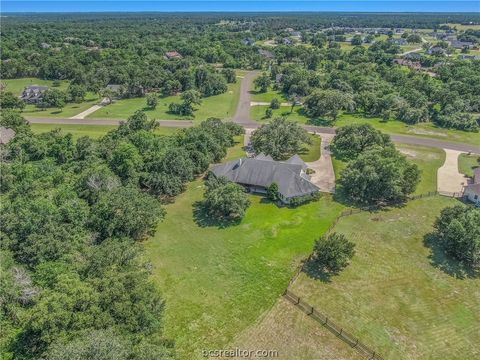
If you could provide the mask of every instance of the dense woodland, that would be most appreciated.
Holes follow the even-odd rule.
[[[2,194],[0,217],[2,228],[1,238],[0,323],[2,330],[0,353],[17,358],[86,359],[97,358],[104,352],[115,359],[170,359],[172,342],[162,337],[163,299],[149,278],[149,267],[137,242],[152,233],[165,214],[162,204],[183,190],[184,184],[206,170],[210,162],[219,161],[226,153],[226,148],[233,144],[233,137],[243,130],[231,123],[225,124],[213,118],[199,126],[169,137],[154,134],[155,122],[149,121],[141,111],[99,141],[86,137],[73,141],[71,135],[54,131],[34,136],[25,120],[15,112],[3,111],[0,125],[15,129],[17,136],[2,151],[0,187]]]

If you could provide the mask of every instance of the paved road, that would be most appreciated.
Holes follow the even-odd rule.
[[[259,123],[251,119],[250,114],[250,103],[251,97],[250,90],[252,86],[254,78],[260,73],[256,71],[251,71],[246,73],[241,83],[240,96],[238,106],[233,121],[241,125],[247,129],[255,129],[259,127]],[[398,135],[390,135],[394,142],[453,150],[480,154],[480,145],[473,145],[419,137],[418,136]],[[27,118],[28,121],[32,123],[57,124],[94,125],[118,125],[123,119],[114,119],[104,120],[96,119],[64,119],[42,118]],[[190,127],[194,125],[193,121],[183,120],[159,120],[160,126],[167,127]],[[335,129],[331,127],[321,127],[309,125],[303,126],[309,132],[321,134],[335,134]]]

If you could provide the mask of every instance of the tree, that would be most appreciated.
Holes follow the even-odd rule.
[[[258,77],[254,80],[254,85],[256,89],[259,89],[259,92],[263,93],[267,92],[269,87],[271,83],[271,80],[269,76],[265,73],[264,73]]]
[[[346,168],[342,172],[339,180],[339,184],[343,193],[353,202],[365,205],[384,205],[390,203],[395,203],[405,201],[407,196],[415,191],[416,187],[420,180],[420,172],[416,164],[411,163],[393,147],[380,148],[376,147],[367,150],[362,153],[355,159],[349,162]]]
[[[277,118],[265,125],[263,125],[252,134],[251,142],[256,153],[263,153],[267,155],[271,155],[275,160],[284,160],[301,151],[306,144],[311,144],[311,140],[306,130],[296,123],[285,119],[286,118]]]
[[[205,195],[204,205],[210,215],[211,216],[220,220],[224,219],[230,221],[237,221],[243,218],[246,210],[250,205],[250,201],[248,198],[244,188],[239,185],[229,181],[220,181],[207,187]]]
[[[362,36],[360,35],[354,35],[351,40],[351,45],[356,46],[362,45],[363,41]]]
[[[157,98],[156,94],[148,94],[147,97],[146,101],[147,105],[148,108],[152,109],[152,110],[156,108],[158,104],[158,96]]]
[[[65,94],[61,91],[57,89],[47,89],[44,93],[41,101],[39,104],[40,107],[51,107],[62,108],[65,104]]]
[[[271,100],[270,107],[272,109],[279,109],[281,105],[280,101],[276,98],[275,98]]]
[[[226,69],[222,69],[221,73],[225,78],[228,84],[229,83],[236,83],[236,74],[234,69],[224,68]]]
[[[475,272],[480,271],[480,209],[462,205],[444,208],[440,215],[436,220],[434,225],[435,231],[433,234],[434,241],[444,250],[446,254],[458,260],[466,267]]]
[[[275,201],[274,202],[279,200],[279,191],[278,184],[274,182],[267,188],[267,196],[271,201]]]
[[[418,34],[411,34],[407,36],[406,39],[408,43],[421,43],[422,41],[422,39],[420,35]]]
[[[0,108],[4,110],[5,109],[17,109],[21,110],[25,107],[25,103],[19,98],[14,95],[10,92],[5,92],[1,91],[0,94]]]
[[[67,90],[67,97],[68,101],[78,103],[84,101],[86,93],[86,89],[85,86],[77,84],[70,84]]]
[[[181,97],[183,101],[181,104],[175,103],[171,103],[169,106],[169,111],[176,114],[183,115],[193,115],[194,110],[194,105],[200,105],[201,103],[200,93],[195,90],[189,90],[182,93]]]
[[[155,199],[133,187],[120,187],[111,191],[105,192],[100,195],[99,200],[92,206],[90,224],[91,228],[99,234],[100,239],[105,239],[111,237],[130,237],[137,240],[142,239],[153,232],[157,223],[164,217],[165,211]]]
[[[266,118],[270,118],[274,115],[273,114],[272,108],[267,108],[265,112],[265,116]]]
[[[342,110],[352,111],[354,107],[354,103],[352,95],[338,90],[317,90],[310,95],[305,99],[304,106],[305,113],[311,118],[315,118],[325,116],[331,117],[335,121],[341,109]]]
[[[351,242],[342,234],[333,233],[328,235],[324,235],[315,242],[313,255],[312,259],[312,263],[319,272],[327,272],[335,274],[339,272],[345,268],[355,253],[355,244]]]
[[[389,136],[372,127],[370,124],[352,124],[337,129],[336,134],[332,142],[331,147],[336,157],[342,159],[352,159],[356,157],[367,149],[374,147],[389,147],[393,146]]]
[[[117,146],[113,151],[109,162],[110,166],[114,173],[118,175],[124,182],[132,181],[135,182],[138,178],[140,169],[142,168],[143,162],[142,158],[138,150],[133,144],[125,142],[120,142]]]

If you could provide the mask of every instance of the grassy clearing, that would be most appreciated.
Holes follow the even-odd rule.
[[[34,133],[42,133],[57,129],[61,129],[63,132],[72,134],[74,139],[84,136],[89,136],[93,138],[98,138],[104,135],[108,132],[116,128],[118,126],[110,125],[85,125],[43,124],[30,124],[31,128]],[[176,128],[159,127],[155,131],[155,133],[165,135],[171,135],[180,130]]]
[[[475,169],[479,167],[480,167],[480,157],[479,155],[471,154],[472,155],[464,154],[460,154],[458,161],[459,172],[468,176],[472,177]]]
[[[233,348],[246,349],[254,351],[260,349],[275,349],[278,353],[277,359],[289,360],[296,359],[308,360],[329,359],[342,359],[359,360],[364,359],[356,351],[346,345],[318,323],[310,317],[305,314],[285,299],[280,298],[271,310],[264,314],[259,321],[238,336],[234,343]]]
[[[442,149],[404,144],[396,144],[397,149],[407,157],[407,159],[418,165],[421,172],[421,180],[416,189],[415,194],[422,194],[433,191],[436,191],[437,187],[437,174],[438,168],[442,166],[445,161],[445,153]]]
[[[47,86],[52,87],[53,81],[51,80],[44,80],[37,78],[22,78],[18,79],[5,79],[0,81],[6,85],[5,91],[11,92],[15,95],[21,95],[26,86],[32,85]],[[63,91],[67,89],[69,82],[65,80],[61,81],[59,87],[53,87]]]
[[[295,209],[281,208],[264,201],[260,196],[251,196],[252,205],[239,225],[224,228],[210,227],[201,227],[195,223],[193,216],[193,204],[203,198],[204,186],[200,179],[189,184],[186,191],[178,197],[173,204],[167,205],[167,218],[158,227],[156,234],[145,243],[146,252],[153,265],[153,277],[159,286],[166,300],[165,336],[175,340],[180,359],[201,359],[201,349],[214,349],[223,348],[232,342],[236,335],[255,322],[261,314],[272,307],[286,286],[298,262],[310,252],[314,239],[323,234],[343,207],[333,202],[330,196],[324,196],[318,201]],[[230,150],[226,161],[238,156],[243,142],[239,142],[236,147]]]
[[[339,127],[355,123],[366,123],[370,124],[377,129],[389,134],[396,134],[423,137],[454,142],[466,143],[476,145],[480,144],[480,133],[468,132],[458,130],[441,128],[432,123],[422,123],[414,125],[409,125],[399,121],[393,120],[385,122],[378,118],[367,118],[361,114],[348,114],[344,113],[339,116],[337,120],[333,125]],[[296,107],[292,113],[290,113],[290,107],[284,106],[273,111],[273,117],[285,116],[292,121],[296,121],[302,124],[309,124],[321,126],[331,126],[332,122],[321,120],[313,120],[304,115],[300,107]],[[268,121],[264,117],[267,106],[251,106],[251,117],[255,120],[262,122]]]
[[[308,302],[327,314],[335,321],[343,325],[366,343],[378,351],[387,359],[474,359],[480,356],[479,348],[480,334],[477,330],[480,323],[480,279],[459,279],[451,276],[435,266],[436,261],[445,261],[440,256],[432,255],[432,250],[424,245],[424,236],[430,232],[435,218],[444,207],[454,205],[458,201],[448,198],[434,197],[409,202],[405,207],[377,213],[363,213],[344,218],[338,224],[335,230],[343,234],[356,243],[356,254],[351,263],[340,275],[332,278],[330,282],[315,280],[302,273],[291,289]]]
[[[312,141],[312,142],[313,143],[303,150],[305,151],[300,152],[299,155],[305,162],[311,162],[315,161],[319,159],[321,154],[321,138],[322,137],[311,134],[309,134]]]
[[[85,101],[80,103],[68,103],[62,108],[54,108],[40,109],[35,106],[36,105],[28,104],[22,112],[22,115],[28,118],[65,118],[69,118],[78,114],[99,103],[100,99],[98,95],[90,92],[86,94]]]
[[[283,92],[275,90],[274,90],[271,86],[268,91],[264,93],[261,93],[255,90],[251,90],[250,92],[251,96],[251,101],[260,102],[270,102],[275,98],[276,98],[281,102],[287,102],[288,100]],[[265,113],[265,109],[264,107],[262,117]]]
[[[447,25],[458,30],[463,30],[471,29],[480,30],[480,24],[466,24],[466,25],[455,23],[448,23]]]
[[[116,100],[117,101],[89,115],[88,118],[99,119],[125,119],[132,115],[135,111],[140,110],[145,111],[149,118],[153,118],[161,120],[172,120],[176,119],[183,120],[194,120],[199,122],[205,120],[210,117],[215,117],[223,119],[228,119],[232,118],[236,110],[238,102],[240,85],[241,81],[238,81],[234,84],[229,84],[228,89],[226,93],[201,99],[203,103],[197,107],[194,118],[186,116],[181,116],[169,113],[168,110],[169,104],[173,102],[177,103],[181,102],[180,96],[172,96],[160,98],[157,107],[153,110],[146,107],[146,97]]]

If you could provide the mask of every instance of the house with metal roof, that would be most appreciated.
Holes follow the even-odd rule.
[[[261,154],[253,158],[243,158],[231,161],[227,163],[214,166],[211,171],[217,177],[225,177],[229,180],[244,186],[252,193],[266,194],[268,187],[274,183],[278,185],[279,198],[284,203],[288,204],[294,198],[310,195],[319,191],[319,188],[311,182],[309,177],[306,172],[307,166],[303,160],[297,155],[292,156],[291,158],[285,161],[276,161],[267,155]]]

